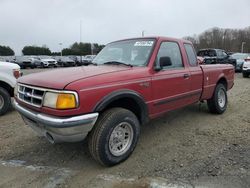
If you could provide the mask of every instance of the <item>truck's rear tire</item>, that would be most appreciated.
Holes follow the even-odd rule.
[[[138,120],[136,116],[130,111],[126,109],[120,108],[112,108],[102,113],[99,118],[96,124],[90,134],[88,138],[88,142],[89,148],[90,153],[94,159],[103,165],[107,166],[111,166],[119,163],[127,159],[133,151],[137,143],[139,137],[140,131],[140,125]]]
[[[213,95],[211,99],[207,100],[208,107],[210,112],[216,114],[220,114],[224,113],[227,107],[228,100],[227,99],[227,92],[226,88],[223,84],[219,83],[216,87]]]
[[[10,108],[11,104],[11,99],[10,95],[7,91],[7,90],[1,87],[0,88],[0,116],[5,114]]]

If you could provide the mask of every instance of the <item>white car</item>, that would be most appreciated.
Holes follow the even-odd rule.
[[[250,56],[246,58],[242,68],[242,73],[244,78],[249,77],[250,73]]]
[[[47,58],[49,59],[43,59],[39,60],[41,61],[41,66],[44,67],[57,67],[57,63],[58,64],[56,60],[51,58]]]
[[[20,67],[19,65],[13,63],[5,62],[1,62],[0,60],[0,116],[4,114],[10,109],[11,105],[11,97],[15,96],[14,95],[14,90],[16,83],[16,79],[21,76]]]

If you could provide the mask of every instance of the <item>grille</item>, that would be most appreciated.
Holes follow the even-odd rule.
[[[30,86],[19,84],[18,85],[18,99],[26,103],[36,107],[41,107],[43,102],[43,97],[45,93],[45,89],[44,91],[43,89]]]

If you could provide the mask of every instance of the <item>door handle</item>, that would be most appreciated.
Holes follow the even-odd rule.
[[[186,79],[190,77],[190,75],[189,74],[185,74],[182,76]]]

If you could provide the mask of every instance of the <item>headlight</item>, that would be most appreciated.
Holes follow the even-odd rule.
[[[76,94],[72,93],[62,93],[50,92],[46,92],[44,99],[43,106],[44,106],[56,109],[71,109],[76,108],[78,104],[77,105]]]

